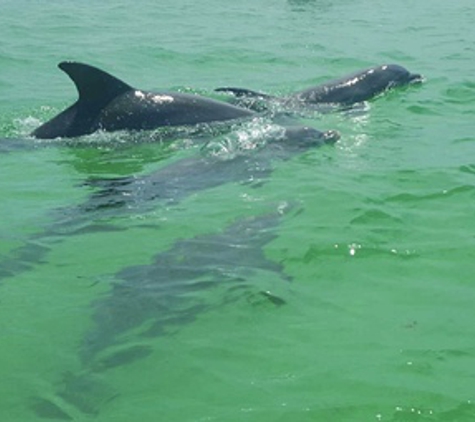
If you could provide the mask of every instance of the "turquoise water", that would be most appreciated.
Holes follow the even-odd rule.
[[[82,235],[57,235],[52,228],[63,212],[85,202],[94,189],[83,182],[92,178],[147,174],[184,156],[198,154],[199,146],[190,146],[185,135],[171,144],[102,145],[100,135],[88,144],[71,148],[40,148],[1,154],[0,251],[4,267],[14,275],[3,279],[0,286],[0,415],[4,421],[66,420],[129,421],[472,421],[475,417],[474,269],[474,199],[473,116],[475,109],[475,82],[473,74],[475,5],[469,0],[418,2],[406,1],[246,0],[233,4],[211,0],[200,2],[105,1],[95,4],[68,1],[43,3],[23,0],[2,1],[0,60],[0,138],[21,138],[75,99],[74,86],[55,65],[66,58],[94,64],[141,88],[191,91],[223,99],[211,91],[218,86],[235,85],[277,94],[290,93],[371,65],[393,61],[425,76],[425,84],[387,93],[356,113],[307,114],[300,120],[319,129],[337,129],[343,136],[336,146],[310,150],[288,161],[275,163],[275,170],[263,184],[230,183],[198,192],[175,204],[137,204],[126,213],[94,218],[94,223],[117,230],[86,230]],[[225,267],[245,283],[239,290],[231,282],[188,291],[181,321],[163,324],[163,332],[144,336],[152,321],[144,316],[137,326],[120,332],[120,345],[110,343],[91,363],[83,357],[89,333],[108,338],[97,319],[127,268],[149,265],[181,240],[220,235],[235,221],[267,213],[286,203],[293,204],[280,223],[267,229],[274,237],[262,245],[267,261],[283,267],[278,271]],[[111,324],[122,318],[115,308]],[[207,306],[191,313],[195,303]],[[242,128],[228,136],[239,139]],[[260,293],[270,289],[275,300]]]

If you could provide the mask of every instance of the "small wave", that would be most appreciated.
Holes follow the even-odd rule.
[[[251,121],[239,125],[235,125],[232,131],[225,135],[216,137],[205,144],[202,149],[205,154],[224,160],[232,159],[249,151],[261,148],[271,140],[280,139],[284,136],[285,130],[283,127],[272,123],[261,118],[256,118]]]

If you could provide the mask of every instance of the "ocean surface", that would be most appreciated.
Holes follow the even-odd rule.
[[[471,0],[417,2],[406,0],[243,0],[236,3],[216,0],[108,1],[97,2],[1,0],[0,31],[0,420],[8,422],[49,421],[241,421],[404,422],[409,421],[466,422],[475,420],[475,75],[475,3]],[[169,200],[140,196],[140,182],[125,205],[112,202],[125,181],[140,180],[180,161],[216,151],[229,155],[253,145],[275,124],[261,120],[198,137],[187,131],[176,133],[168,141],[155,134],[94,134],[72,142],[40,143],[27,134],[77,99],[73,83],[55,66],[65,59],[93,64],[142,89],[191,92],[225,101],[230,97],[212,91],[218,86],[239,86],[282,96],[373,65],[394,62],[424,76],[424,84],[391,91],[358,108],[348,112],[300,113],[296,121],[322,130],[337,129],[342,137],[335,145],[309,149],[286,160],[275,160],[265,177],[219,184]],[[192,171],[180,180],[184,186],[208,175]]]

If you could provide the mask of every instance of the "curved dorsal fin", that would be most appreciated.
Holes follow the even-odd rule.
[[[126,92],[134,88],[124,82],[108,73],[97,68],[83,63],[68,61],[59,63],[58,67],[66,73],[72,80],[76,86],[79,96],[79,101],[107,103],[117,96]]]

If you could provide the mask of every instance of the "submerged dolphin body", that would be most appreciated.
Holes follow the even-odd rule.
[[[54,214],[55,222],[39,233],[29,238],[27,244],[11,252],[10,256],[0,261],[0,279],[8,278],[29,270],[35,265],[45,260],[49,247],[70,236],[92,231],[119,230],[112,225],[102,226],[100,221],[130,213],[143,213],[149,211],[159,203],[171,203],[176,204],[195,193],[229,183],[254,183],[265,180],[273,172],[276,161],[285,161],[311,148],[336,142],[339,137],[338,133],[332,131],[322,132],[306,127],[286,128],[281,138],[271,140],[256,150],[245,151],[228,160],[207,155],[196,155],[178,160],[150,174],[112,179],[93,180],[89,184],[99,188],[81,204],[57,210]]]
[[[256,150],[241,152],[229,159],[224,159],[207,155],[194,156],[177,161],[148,175],[91,181],[92,184],[100,188],[83,206],[83,210],[92,211],[110,209],[116,214],[118,208],[131,209],[155,200],[171,203],[176,203],[196,192],[216,187],[229,182],[246,183],[262,181],[268,178],[273,171],[275,162],[280,161],[286,161],[308,149],[335,143],[339,138],[339,134],[334,131],[321,132],[312,128],[304,127],[287,128],[280,139],[274,139]]]
[[[148,337],[162,334],[169,328],[194,319],[197,313],[208,307],[205,298],[200,298],[199,292],[224,285],[223,294],[244,290],[260,293],[263,287],[268,288],[267,281],[274,285],[275,281],[290,280],[283,272],[283,266],[266,258],[263,249],[269,243],[277,237],[276,230],[284,214],[288,212],[288,208],[283,207],[272,213],[238,219],[220,233],[202,235],[189,239],[178,240],[170,249],[155,256],[150,264],[128,267],[118,272],[114,277],[116,281],[110,293],[95,303],[94,326],[85,340],[82,352],[83,361],[89,364],[106,348],[116,344],[120,344],[125,332],[147,323],[140,331],[139,337]],[[275,304],[282,304],[283,300],[268,293],[265,297]]]
[[[32,135],[37,138],[44,139],[51,139],[61,137],[74,137],[90,134],[98,130],[110,131],[125,130],[144,130],[167,126],[177,126],[233,120],[253,116],[251,111],[222,102],[195,95],[169,92],[154,93],[136,89],[126,83],[104,71],[86,64],[75,62],[62,62],[58,65],[75,83],[79,96],[78,100],[71,106],[33,131]]]
[[[264,247],[277,237],[277,229],[289,207],[285,206],[263,215],[238,219],[219,232],[176,241],[170,248],[154,256],[150,264],[127,267],[115,274],[112,288],[108,294],[93,303],[93,324],[80,345],[80,357],[81,367],[79,371],[66,374],[57,385],[54,399],[49,395],[45,397],[36,397],[30,405],[37,417],[50,418],[55,414],[58,419],[71,420],[80,415],[94,416],[100,413],[108,402],[117,396],[117,391],[103,381],[105,371],[139,360],[154,352],[153,338],[175,331],[185,324],[192,322],[201,313],[240,299],[247,299],[250,306],[269,303],[277,306],[285,304],[285,299],[274,292],[285,290],[285,284],[292,279],[285,275],[283,265],[265,258]],[[219,289],[219,295],[212,294],[214,289]]]
[[[248,98],[267,101],[275,101],[285,106],[306,106],[330,104],[344,106],[348,106],[369,100],[382,93],[390,89],[397,87],[422,82],[422,75],[412,73],[400,65],[389,64],[369,68],[353,73],[337,79],[331,80],[320,85],[303,90],[282,98],[277,97],[243,88],[225,87],[216,89],[216,91],[224,92],[228,92],[239,98]]]

